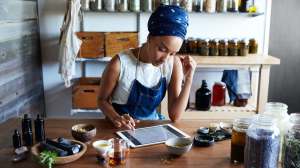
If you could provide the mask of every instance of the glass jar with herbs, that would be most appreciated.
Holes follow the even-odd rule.
[[[169,5],[169,0],[160,0],[160,4],[163,5]]]
[[[258,50],[258,45],[257,41],[253,38],[249,40],[249,53],[252,54],[256,54]]]
[[[200,50],[202,44],[204,40],[200,38],[197,38],[197,54],[200,55],[201,55]]]
[[[228,0],[227,3],[227,11],[232,12],[238,12],[238,7],[240,6],[238,6],[239,4],[239,0]]]
[[[217,12],[222,13],[227,12],[227,0],[217,0],[216,3],[216,8]]]
[[[283,155],[282,164],[283,168],[299,168],[300,166],[300,114],[298,114],[294,113],[290,115],[289,123],[289,127],[284,137],[284,142],[283,151],[284,151]]]
[[[170,0],[170,5],[173,5],[180,6],[180,4],[181,0]]]
[[[212,39],[214,40],[210,40],[209,43],[209,55],[212,56],[218,56],[219,55],[218,48],[218,40],[216,39]]]
[[[194,0],[193,5],[193,11],[198,12],[203,12],[203,8],[204,0]]]
[[[197,54],[198,49],[196,48],[198,47],[197,43],[197,39],[193,38],[188,38],[188,43],[189,49],[191,54]]]
[[[206,40],[202,40],[202,42],[200,46],[200,55],[203,56],[209,56],[209,39],[204,39]]]
[[[253,0],[240,0],[239,11],[242,12],[249,12],[250,7],[254,5],[253,2]]]
[[[251,123],[252,119],[250,118],[240,118],[235,120],[234,119],[233,126],[231,142],[231,162],[236,164],[245,162],[244,161],[244,150],[246,142],[246,133],[248,128]]]
[[[193,0],[182,0],[181,3],[182,8],[183,8],[188,12],[192,12],[193,6]]]
[[[153,5],[152,0],[144,0],[142,1],[141,2],[141,10],[145,12],[151,12],[152,11],[152,7]]]
[[[179,51],[179,54],[186,54],[189,52],[187,51],[188,45],[188,41],[185,39],[183,42],[183,43]]]
[[[288,107],[286,104],[278,102],[268,102],[267,104],[266,102],[265,110],[263,114],[268,115],[277,120],[277,127],[279,128],[280,132],[281,142],[280,149],[279,160],[281,161],[282,152],[284,135],[287,130],[287,125],[289,121],[288,108]]]
[[[126,0],[116,0],[116,5],[117,11],[124,12],[128,11],[128,1]]]
[[[261,114],[259,114],[254,118],[247,131],[246,138],[246,142],[244,154],[244,168],[277,168],[278,164],[279,151],[280,147],[280,132],[276,124],[276,120],[271,117]]]
[[[219,41],[219,55],[222,56],[228,56],[228,40],[227,39],[223,39]]]
[[[140,0],[130,0],[129,3],[129,7],[130,11],[135,12],[139,12],[140,10]]]
[[[206,0],[205,7],[206,7],[205,10],[207,13],[215,13],[216,11],[216,0]]]
[[[249,50],[248,41],[245,39],[243,39],[239,41],[238,44],[238,48],[239,52],[238,55],[241,56],[247,56],[249,52]]]
[[[229,51],[228,55],[231,56],[238,56],[238,43],[237,45],[238,40],[236,39],[231,39],[233,40],[229,40],[228,43],[228,51]]]
[[[90,0],[80,0],[81,8],[83,10],[89,10],[90,8]]]
[[[115,10],[115,0],[105,0],[103,1],[104,3],[104,9],[109,12],[114,12]]]

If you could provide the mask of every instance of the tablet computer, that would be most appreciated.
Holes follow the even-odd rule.
[[[163,124],[165,125],[160,125],[135,129],[136,130],[128,130],[120,131],[116,132],[117,135],[128,142],[131,147],[134,148],[151,145],[162,143],[163,143],[168,139],[178,137],[190,137],[190,136],[182,131],[175,127],[170,124]]]

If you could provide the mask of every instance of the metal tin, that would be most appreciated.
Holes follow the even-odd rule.
[[[102,0],[90,0],[90,9],[94,11],[98,11],[102,10]]]
[[[129,7],[130,11],[135,12],[139,12],[140,10],[140,0],[130,0],[129,3]]]
[[[121,12],[125,12],[128,11],[128,1],[126,0],[116,0],[116,6],[117,10]]]
[[[109,12],[111,12],[115,11],[115,0],[104,0],[104,9]]]
[[[217,12],[222,13],[227,12],[227,0],[217,0],[216,4],[216,8]]]
[[[90,0],[82,0],[80,1],[81,5],[81,9],[84,10],[89,10],[90,9],[89,6]]]

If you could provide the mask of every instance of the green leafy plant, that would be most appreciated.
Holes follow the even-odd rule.
[[[49,168],[52,168],[54,163],[55,163],[55,161],[57,157],[57,153],[50,151],[44,150],[46,151],[41,152],[39,156],[40,162],[42,164]]]

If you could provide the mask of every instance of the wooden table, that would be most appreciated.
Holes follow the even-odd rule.
[[[153,168],[166,167],[186,168],[190,167],[207,168],[219,168],[242,167],[242,165],[232,165],[230,162],[230,140],[215,143],[212,147],[201,148],[197,147],[193,147],[191,151],[178,158],[169,157],[166,147],[162,144],[139,148],[130,150],[130,154],[126,164],[124,167],[132,168],[133,167],[149,167]],[[70,130],[72,125],[80,123],[89,123],[95,125],[97,128],[97,136],[93,139],[107,139],[117,136],[113,133],[118,130],[114,128],[111,123],[105,120],[95,119],[83,119],[79,120],[69,119],[47,119],[45,125],[48,138],[54,138],[59,137],[72,138]],[[0,125],[0,168],[9,167],[31,168],[40,167],[33,159],[32,156],[25,161],[18,163],[12,163],[11,159],[13,152],[12,144],[11,140],[14,128],[18,128],[20,131],[21,119],[12,119]],[[57,166],[56,167],[86,168],[101,167],[96,161],[96,151],[89,145],[86,154],[75,162],[69,164]],[[201,126],[205,126],[213,121],[203,120],[182,120],[172,124],[187,133],[191,136],[195,136],[195,130]],[[169,123],[169,121],[143,121],[136,126],[139,127],[149,126],[158,124]]]

